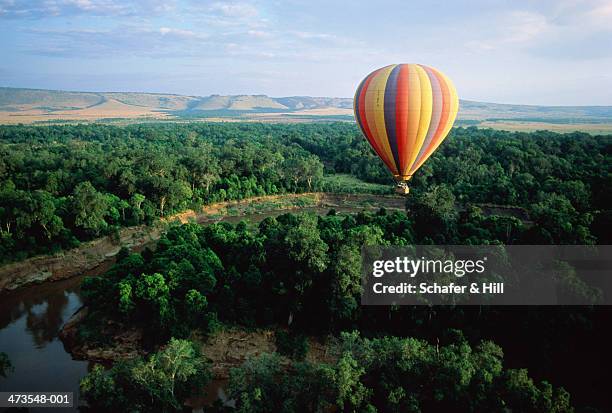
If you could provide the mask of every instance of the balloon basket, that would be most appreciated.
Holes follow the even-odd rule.
[[[409,188],[406,183],[402,182],[400,183],[398,183],[396,187],[396,193],[400,194],[401,195],[405,195],[409,194]]]

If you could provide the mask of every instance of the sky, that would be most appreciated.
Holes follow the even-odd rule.
[[[439,69],[453,80],[461,98],[488,102],[553,105],[612,105],[612,0],[456,0],[404,1],[263,0],[227,1],[178,0],[0,0],[0,86],[89,91],[129,91],[171,93],[202,96],[212,94],[265,94],[276,97],[297,95],[351,97],[360,80],[376,68],[394,63],[422,63]]]

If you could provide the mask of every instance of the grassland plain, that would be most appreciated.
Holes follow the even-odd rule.
[[[352,98],[309,97],[305,96],[283,97],[270,97],[265,95],[195,96],[155,93],[99,92],[80,92],[10,88],[0,87],[0,124],[47,124],[93,122],[111,123],[158,122],[162,121],[181,122],[189,121],[226,122],[244,121],[249,122],[286,123],[353,121]],[[612,106],[547,106],[502,104],[461,100],[457,126],[472,126],[502,130],[530,132],[537,130],[549,130],[562,133],[580,131],[596,135],[612,133]]]

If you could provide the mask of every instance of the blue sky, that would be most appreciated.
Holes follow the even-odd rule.
[[[422,63],[441,69],[455,82],[460,98],[494,102],[562,105],[612,105],[612,0],[438,1],[352,1],[288,0],[284,1],[108,0],[0,0],[0,86],[99,91],[146,91],[195,95],[260,93],[275,96],[305,95],[351,97],[359,81],[373,69],[392,63]]]

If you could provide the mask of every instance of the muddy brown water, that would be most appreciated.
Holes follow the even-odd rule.
[[[78,402],[79,382],[91,366],[88,361],[73,360],[58,337],[58,333],[63,325],[82,305],[80,290],[80,283],[84,276],[101,274],[113,264],[115,258],[110,258],[94,269],[69,279],[25,287],[15,291],[0,294],[0,352],[6,353],[15,369],[5,377],[0,377],[0,391],[16,392],[31,391],[64,391],[73,392]],[[226,392],[227,380],[215,380],[208,386],[204,395],[194,400],[194,411],[200,411],[201,407],[218,399],[227,401]],[[276,216],[290,211],[284,210],[276,210],[256,214],[239,216],[226,216],[220,219],[203,219],[198,221],[203,224],[222,221],[236,223],[244,219],[254,224],[268,217]],[[301,207],[299,212],[310,212],[322,215],[329,213],[330,207]],[[363,208],[333,206],[338,213],[349,213],[363,210]],[[30,412],[50,412],[45,408],[30,408]],[[77,407],[68,409],[54,409],[51,411],[79,411]],[[8,410],[0,408],[0,412]]]
[[[0,352],[6,353],[14,368],[6,378],[0,377],[0,391],[70,391],[78,395],[79,380],[87,373],[89,362],[73,360],[57,336],[64,322],[83,304],[79,293],[81,276],[72,279],[38,285],[21,290],[14,294],[0,295]],[[31,412],[43,412],[51,410],[30,408]],[[76,409],[55,409],[55,411],[76,411]]]

